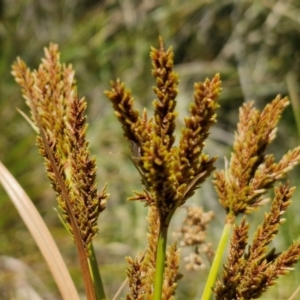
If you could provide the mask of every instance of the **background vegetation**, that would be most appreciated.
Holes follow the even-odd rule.
[[[72,243],[52,208],[56,206],[56,200],[44,174],[44,168],[35,146],[35,135],[30,127],[18,113],[16,107],[27,112],[21,94],[10,73],[11,65],[17,56],[21,56],[32,68],[36,68],[43,53],[43,47],[52,42],[59,43],[63,61],[73,64],[77,75],[79,94],[87,96],[88,106],[89,136],[92,154],[97,155],[98,169],[98,180],[102,186],[106,181],[111,195],[107,209],[100,217],[100,234],[94,242],[108,295],[112,297],[125,277],[125,256],[134,254],[143,249],[146,241],[145,210],[139,203],[129,203],[125,200],[132,195],[132,190],[140,188],[138,174],[125,154],[129,152],[109,102],[103,95],[104,90],[109,88],[109,80],[119,77],[131,88],[140,107],[150,107],[154,96],[151,87],[154,83],[149,56],[150,45],[157,46],[159,34],[163,37],[166,44],[174,47],[176,68],[180,76],[180,90],[177,109],[182,119],[186,114],[193,90],[193,82],[203,80],[220,71],[223,84],[217,125],[213,129],[206,150],[211,156],[219,155],[217,166],[224,166],[224,156],[228,157],[238,115],[238,108],[243,102],[254,99],[260,108],[277,94],[290,95],[295,104],[287,109],[281,122],[277,138],[272,149],[279,156],[298,144],[300,140],[294,115],[300,102],[299,90],[300,70],[300,3],[296,0],[274,1],[235,1],[191,0],[187,1],[129,0],[112,1],[74,0],[1,0],[0,8],[0,159],[9,169],[25,189],[45,218],[69,266],[78,288],[83,288]],[[15,287],[28,284],[40,290],[45,299],[58,299],[57,292],[46,267],[31,237],[4,191],[0,187],[0,299],[24,299]],[[202,205],[207,210],[215,210],[216,216],[209,229],[208,240],[215,244],[223,224],[224,216],[211,185],[207,183],[189,204]],[[288,213],[287,221],[275,246],[279,249],[298,237],[300,232],[299,216],[300,196],[296,191],[292,208]],[[183,277],[177,299],[193,299],[206,278],[206,270],[186,272],[182,266]],[[265,299],[286,299],[300,282],[300,268],[271,290]],[[181,211],[173,222],[174,230],[179,228],[185,211]],[[293,184],[299,185],[299,168],[291,179]],[[260,221],[261,214],[254,214],[253,225]],[[37,280],[44,282],[45,288]]]

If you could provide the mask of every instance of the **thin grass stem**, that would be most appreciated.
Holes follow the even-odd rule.
[[[156,264],[156,268],[154,282],[154,300],[161,300],[162,298],[162,291],[164,274],[165,264],[166,252],[167,238],[168,228],[165,224],[161,224],[158,239],[157,247]]]
[[[286,77],[287,85],[291,102],[295,120],[297,126],[298,136],[300,136],[300,92],[298,86],[296,73],[292,71],[290,71],[287,75]]]
[[[223,256],[229,237],[232,225],[232,220],[227,220],[223,230],[221,238],[214,258],[213,263],[210,269],[210,270],[202,296],[201,300],[210,300],[212,292],[212,289],[215,283],[220,265],[222,261]]]
[[[300,138],[300,104],[299,89],[297,85],[297,81],[295,73],[291,71],[287,74],[286,79],[290,97],[293,111],[297,127],[298,135]],[[300,289],[300,285],[299,285],[292,295],[288,299],[288,300],[292,300],[296,299],[298,292],[299,294]]]

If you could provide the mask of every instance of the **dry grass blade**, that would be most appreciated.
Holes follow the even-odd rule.
[[[126,286],[128,282],[128,278],[126,278],[123,282],[114,296],[112,300],[117,300],[117,299],[120,295],[122,291]]]
[[[15,206],[30,232],[45,259],[64,300],[79,300],[79,296],[65,264],[57,247],[46,225],[35,207],[25,192],[14,178],[0,161],[0,181]]]
[[[300,286],[297,287],[297,288],[293,293],[288,299],[289,300],[295,300],[297,296],[297,294],[298,294],[300,290]]]

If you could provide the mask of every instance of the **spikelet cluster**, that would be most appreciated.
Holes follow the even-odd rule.
[[[157,97],[153,102],[154,116],[149,118],[146,109],[142,115],[134,108],[134,100],[131,93],[120,80],[111,82],[111,90],[105,93],[113,105],[116,115],[123,127],[124,136],[130,142],[133,155],[132,159],[141,174],[143,184],[145,188],[145,193],[137,193],[131,200],[143,200],[148,206],[154,203],[157,208],[161,222],[167,222],[177,207],[182,205],[211,173],[216,157],[210,158],[203,153],[204,141],[208,136],[210,126],[215,123],[218,96],[221,90],[221,82],[218,74],[211,80],[207,79],[204,83],[195,84],[194,100],[190,107],[190,114],[185,119],[185,125],[182,130],[178,148],[174,146],[175,137],[174,132],[177,113],[175,111],[179,79],[173,69],[174,61],[174,55],[172,49],[165,50],[161,38],[159,49],[152,48],[150,57],[152,61],[152,73],[157,84],[153,89]]]
[[[265,199],[263,196],[269,188],[273,186],[275,182],[284,177],[295,165],[299,163],[300,151],[300,147],[295,148],[284,155],[278,163],[276,163],[273,154],[267,154],[266,150],[276,135],[276,126],[285,107],[289,104],[288,99],[277,96],[273,101],[264,108],[261,112],[253,106],[253,102],[246,103],[240,110],[240,119],[237,130],[233,147],[233,151],[228,169],[216,172],[214,181],[219,200],[222,205],[229,214],[234,217],[239,214],[250,213],[261,204],[263,204]]]
[[[162,39],[160,39],[159,49],[152,48],[150,56],[152,63],[152,71],[156,84],[153,88],[156,98],[153,102],[154,112],[150,118],[145,108],[141,115],[134,107],[134,100],[131,93],[120,80],[111,81],[111,90],[105,93],[111,102],[116,115],[122,126],[125,138],[130,142],[133,162],[140,173],[144,191],[135,193],[130,199],[144,202],[149,208],[148,222],[149,222],[148,248],[142,261],[138,259],[128,259],[129,265],[128,274],[130,283],[142,282],[143,288],[138,290],[131,285],[127,299],[139,299],[141,294],[146,299],[151,299],[153,291],[153,278],[155,271],[156,247],[159,229],[163,226],[168,227],[170,220],[176,209],[186,201],[213,171],[216,157],[211,158],[202,152],[209,133],[210,126],[214,124],[216,120],[217,101],[221,90],[221,82],[218,74],[211,80],[207,79],[202,83],[195,83],[194,99],[189,110],[189,116],[185,118],[178,146],[174,146],[175,139],[176,103],[176,97],[178,93],[178,76],[174,71],[174,56],[172,48],[165,50]],[[179,253],[175,244],[168,248],[166,262],[163,287],[163,299],[173,299],[178,278]]]
[[[284,178],[291,169],[300,162],[300,147],[290,150],[276,163],[273,154],[266,154],[267,148],[275,137],[278,122],[285,107],[289,104],[288,99],[278,96],[260,112],[254,107],[252,102],[244,104],[240,111],[240,116],[232,153],[228,169],[216,172],[214,182],[221,204],[227,212],[226,223],[234,224],[229,249],[229,254],[224,269],[221,280],[218,280],[214,290],[217,299],[223,300],[238,299],[256,299],[271,286],[275,284],[278,277],[288,273],[300,258],[300,242],[295,242],[286,250],[278,253],[275,248],[269,247],[279,231],[280,225],[285,221],[283,215],[291,203],[291,198],[295,188],[289,186],[288,182],[279,184],[274,190],[275,195],[269,212],[265,214],[263,223],[257,227],[252,239],[252,243],[249,243],[249,225],[245,215],[252,212],[268,200],[265,195],[268,190],[274,186],[276,182]],[[240,225],[235,224],[236,216],[243,214],[243,219]]]
[[[130,144],[133,162],[140,174],[144,190],[136,193],[130,200],[143,201],[148,208],[148,246],[144,254],[134,259],[128,256],[129,291],[125,299],[153,299],[153,285],[156,263],[158,237],[164,228],[166,232],[174,212],[187,201],[213,171],[216,157],[210,157],[203,152],[210,128],[216,121],[217,102],[221,91],[220,74],[194,85],[194,97],[179,138],[178,146],[175,146],[176,102],[179,80],[178,76],[174,71],[174,56],[172,48],[165,49],[161,38],[158,49],[151,49],[152,73],[156,83],[153,88],[156,98],[153,102],[154,113],[150,118],[146,109],[141,113],[135,109],[132,94],[119,79],[111,82],[111,90],[105,93],[112,104],[116,115],[122,126],[124,135]],[[294,189],[288,182],[275,186],[276,182],[284,178],[289,171],[300,162],[300,147],[291,150],[276,163],[273,154],[268,154],[266,150],[276,135],[277,124],[284,109],[289,104],[288,99],[278,96],[260,112],[251,102],[244,104],[240,111],[240,117],[228,168],[214,174],[214,184],[221,204],[225,210],[227,224],[234,224],[229,249],[229,253],[222,275],[213,289],[217,300],[256,299],[277,281],[278,277],[288,273],[300,258],[300,242],[294,242],[286,251],[278,252],[270,246],[284,220],[283,216],[290,204]],[[51,44],[45,51],[45,57],[37,70],[30,71],[20,58],[13,66],[13,74],[31,111],[31,121],[38,134],[37,143],[40,153],[44,157],[48,177],[56,194],[64,222],[76,241],[80,238],[82,252],[87,254],[88,246],[98,231],[97,220],[100,212],[104,211],[107,197],[106,186],[98,193],[95,181],[96,173],[95,158],[91,157],[86,136],[86,99],[78,98],[72,66],[61,65],[57,45]],[[184,237],[184,246],[193,245],[198,249],[195,254],[199,254],[201,245],[205,245],[206,226],[213,214],[205,215],[200,208],[191,208],[181,232]],[[175,243],[167,247],[162,286],[162,300],[174,299],[179,273],[179,251]],[[262,224],[258,226],[250,244],[249,239],[249,225],[246,216],[266,202],[265,192],[274,187],[274,195],[269,213],[265,214]],[[195,256],[188,261],[194,269],[202,265],[201,258]],[[235,224],[237,215],[244,215],[240,224]],[[211,248],[207,247],[207,254],[213,255]]]
[[[286,250],[282,252],[276,252],[275,248],[268,249],[268,247],[278,233],[279,227],[284,221],[283,215],[288,207],[291,203],[291,198],[295,188],[291,188],[288,183],[278,185],[280,186],[275,189],[275,196],[271,206],[270,212],[265,214],[264,221],[256,230],[251,245],[248,245],[248,238],[249,224],[244,217],[240,225],[235,225],[229,249],[229,255],[223,271],[222,280],[217,282],[215,290],[216,295],[216,299],[224,300],[235,299],[257,299],[271,286],[275,284],[279,276],[287,274],[292,270],[294,265],[300,258],[300,242],[295,242]]]
[[[71,66],[62,65],[59,60],[58,45],[50,44],[49,48],[45,50],[45,57],[37,70],[30,71],[22,60],[18,58],[13,67],[13,74],[17,82],[22,88],[22,92],[27,104],[30,108],[32,121],[38,130],[37,143],[40,152],[44,158],[48,177],[57,196],[59,206],[63,214],[63,221],[73,235],[74,226],[78,227],[83,242],[86,247],[98,231],[97,220],[100,212],[104,210],[107,196],[105,186],[101,192],[97,191],[95,180],[96,174],[95,158],[91,157],[89,149],[89,144],[86,138],[86,131],[87,127],[85,114],[86,106],[86,99],[78,97],[74,77],[74,71]]]

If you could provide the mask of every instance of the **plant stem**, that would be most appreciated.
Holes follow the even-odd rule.
[[[97,260],[92,242],[89,245],[89,263],[90,271],[94,286],[97,300],[105,300],[106,298],[103,284],[100,272],[98,265]]]
[[[222,234],[217,250],[216,254],[214,258],[213,263],[210,269],[210,270],[202,296],[201,300],[210,300],[212,289],[215,283],[220,264],[221,264],[226,245],[229,238],[230,231],[232,226],[232,219],[228,218],[227,218]]]
[[[163,281],[165,265],[166,249],[167,241],[168,225],[166,226],[165,224],[161,223],[160,228],[158,239],[157,247],[156,262],[156,268],[154,282],[154,300],[161,300],[162,298],[162,293]]]
[[[289,97],[291,101],[293,111],[297,128],[298,134],[300,137],[300,92],[298,87],[297,78],[297,77],[294,71],[290,71],[287,75],[286,77],[287,85],[289,93]]]

